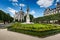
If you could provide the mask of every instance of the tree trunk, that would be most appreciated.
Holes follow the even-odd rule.
[[[5,21],[4,19],[4,23],[5,25]]]

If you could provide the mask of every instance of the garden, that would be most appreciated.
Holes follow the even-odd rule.
[[[57,34],[58,33],[60,33],[60,25],[52,24],[37,24],[39,23],[33,24],[23,24],[16,22],[18,23],[15,23],[8,27],[8,30],[11,31],[17,32],[20,33],[26,34],[39,37],[45,37]]]

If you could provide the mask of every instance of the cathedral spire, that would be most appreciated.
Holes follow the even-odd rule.
[[[21,8],[20,10],[22,10],[22,5]]]
[[[29,12],[29,6],[27,6],[27,12]]]

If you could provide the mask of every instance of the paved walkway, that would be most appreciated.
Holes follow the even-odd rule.
[[[11,25],[12,23],[7,24],[9,23],[3,24],[5,23],[0,23],[0,30],[2,28],[3,29]]]
[[[19,33],[8,31],[6,30],[8,29],[0,29],[0,40],[60,40],[60,34],[59,34],[52,36],[44,38],[40,38],[27,35]]]
[[[55,35],[48,37],[44,38],[40,38],[31,36],[24,34],[14,32],[8,31],[6,30],[8,29],[4,29],[6,25],[7,26],[12,25],[10,24],[6,24],[0,23],[0,40],[60,40],[60,34]]]

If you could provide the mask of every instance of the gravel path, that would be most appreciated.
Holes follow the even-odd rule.
[[[27,35],[19,33],[8,31],[6,30],[8,29],[0,29],[0,40],[60,40],[60,34],[55,35],[48,37],[44,38],[40,38]]]

